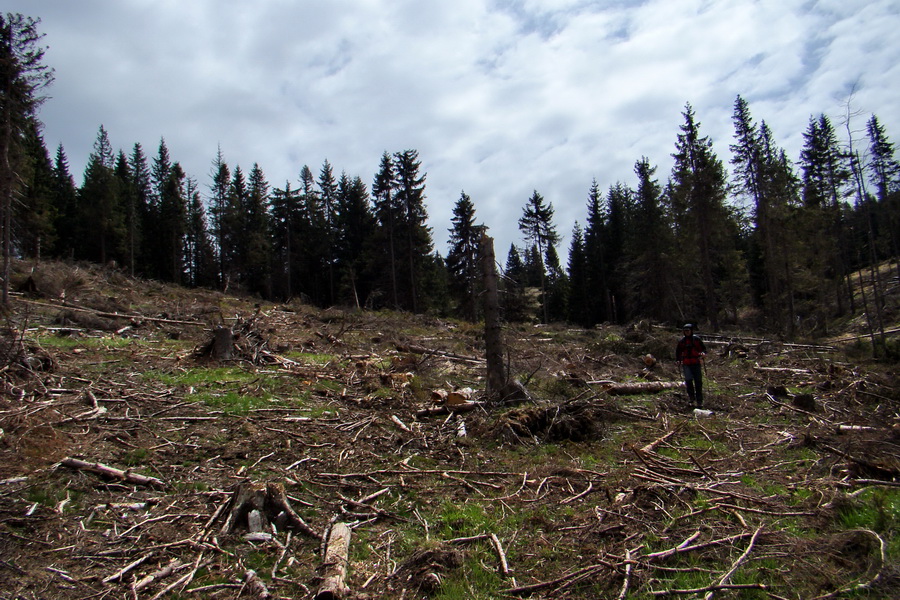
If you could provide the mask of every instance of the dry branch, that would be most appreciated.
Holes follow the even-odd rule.
[[[721,588],[721,586],[726,585],[728,581],[738,568],[746,559],[750,553],[763,526],[760,526],[754,533],[749,542],[747,547],[740,557],[733,563],[731,567],[719,580],[716,584],[716,588]],[[711,590],[704,596],[704,600],[711,600],[714,594],[715,590]]]
[[[453,360],[479,364],[485,362],[481,358],[462,355],[450,352],[431,349],[416,345],[404,344],[396,344],[397,351],[424,355],[429,356],[433,355]]]
[[[93,463],[74,458],[69,457],[62,460],[61,464],[68,467],[80,470],[85,470],[109,477],[140,485],[146,485],[162,487],[166,487],[166,484],[161,480],[154,477],[141,475],[130,471],[125,471],[104,465],[100,463]]]
[[[30,300],[21,299],[17,300],[24,303],[53,308],[63,309],[73,311],[91,313],[97,316],[105,318],[122,319],[128,319],[135,322],[139,322],[143,321],[169,324],[184,325],[194,325],[201,326],[205,323],[194,321],[186,321],[155,317],[107,312],[80,307],[70,304],[55,304]]]

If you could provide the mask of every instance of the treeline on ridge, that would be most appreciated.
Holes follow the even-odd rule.
[[[502,279],[504,317],[509,320],[566,321],[584,326],[644,318],[666,322],[691,319],[715,329],[738,322],[790,336],[824,334],[831,319],[855,310],[861,282],[850,275],[867,268],[869,327],[883,330],[884,292],[890,278],[900,275],[900,171],[891,142],[875,114],[867,120],[865,138],[854,139],[847,114],[845,139],[840,138],[829,116],[810,117],[796,163],[779,147],[766,123],[753,120],[748,103],[738,95],[733,106],[734,137],[729,147],[730,174],[688,103],[675,139],[672,170],[662,181],[649,157],[635,161],[633,183],[615,182],[605,192],[595,180],[587,190],[584,224],[575,224],[563,266],[553,206],[536,190],[524,202],[519,223],[523,243],[509,247]],[[426,179],[417,150],[385,152],[369,187],[359,175],[339,174],[327,159],[316,174],[305,164],[294,181],[273,187],[257,163],[248,172],[227,163],[221,149],[213,159],[209,182],[200,183],[173,160],[162,138],[152,159],[138,142],[127,152],[114,150],[102,125],[78,186],[61,144],[52,158],[43,140],[37,112],[41,89],[50,83],[39,51],[24,61],[21,47],[35,49],[37,20],[9,14],[0,24],[22,42],[20,49],[0,43],[8,78],[22,83],[21,99],[11,92],[0,107],[14,123],[2,139],[14,176],[3,177],[5,257],[114,262],[132,274],[185,285],[234,290],[277,301],[299,298],[314,304],[393,309],[479,319],[481,286],[480,241],[490,228],[476,219],[476,202],[463,191],[455,202],[447,254],[435,250],[426,207]],[[891,273],[876,268],[892,260]]]

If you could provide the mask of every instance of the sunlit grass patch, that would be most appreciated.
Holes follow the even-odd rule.
[[[208,385],[220,385],[236,383],[247,383],[259,378],[259,375],[237,367],[217,367],[213,368],[195,368],[172,371],[173,372],[151,371],[144,373],[144,377],[157,380],[167,385],[183,385],[187,386]]]
[[[272,399],[272,395],[266,394],[259,396],[253,396],[241,394],[237,392],[213,393],[215,392],[200,392],[188,396],[188,398],[199,401],[212,408],[220,410],[227,414],[236,415],[245,415],[255,409],[265,407],[269,405]]]
[[[285,354],[284,356],[289,359],[305,365],[325,365],[334,363],[340,360],[339,356],[333,354],[313,353],[298,351],[292,351]]]
[[[57,348],[63,350],[70,350],[78,348],[101,350],[106,350],[117,349],[140,344],[141,342],[133,338],[113,337],[94,337],[72,336],[44,335],[37,338],[37,340],[42,346]]]
[[[867,488],[856,496],[839,502],[839,507],[837,513],[839,523],[848,529],[869,529],[879,534],[885,539],[888,556],[894,558],[900,557],[900,490],[889,488]]]

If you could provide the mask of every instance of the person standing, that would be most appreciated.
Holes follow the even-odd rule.
[[[702,340],[694,334],[695,325],[688,323],[683,326],[683,336],[676,346],[675,361],[682,369],[688,395],[692,404],[698,408],[702,408],[703,404],[703,361],[706,354],[706,349]]]

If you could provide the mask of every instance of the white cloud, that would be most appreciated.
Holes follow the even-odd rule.
[[[443,251],[452,208],[462,189],[474,199],[478,216],[497,238],[497,254],[503,258],[510,243],[522,243],[515,223],[534,188],[555,205],[558,231],[567,236],[575,220],[583,222],[587,191],[594,177],[603,190],[618,180],[633,184],[633,163],[644,155],[660,167],[656,175],[664,182],[685,102],[690,102],[721,158],[728,163],[733,100],[739,93],[749,101],[754,118],[769,123],[779,143],[796,159],[809,114],[842,115],[851,85],[857,84],[854,104],[867,115],[875,111],[894,140],[900,141],[900,108],[896,101],[900,76],[900,12],[896,0],[846,1],[758,0],[715,2],[707,0],[462,0],[455,2],[360,0],[307,1],[145,0],[118,3],[58,0],[8,0],[9,10],[40,17],[57,79],[42,113],[51,150],[62,142],[78,179],[101,123],[106,126],[115,147],[129,151],[139,141],[151,157],[164,136],[171,154],[204,187],[219,144],[228,162],[246,169],[259,162],[273,186],[295,181],[303,163],[317,173],[324,160],[370,184],[383,152],[417,148],[428,176],[428,205],[438,249]]]

